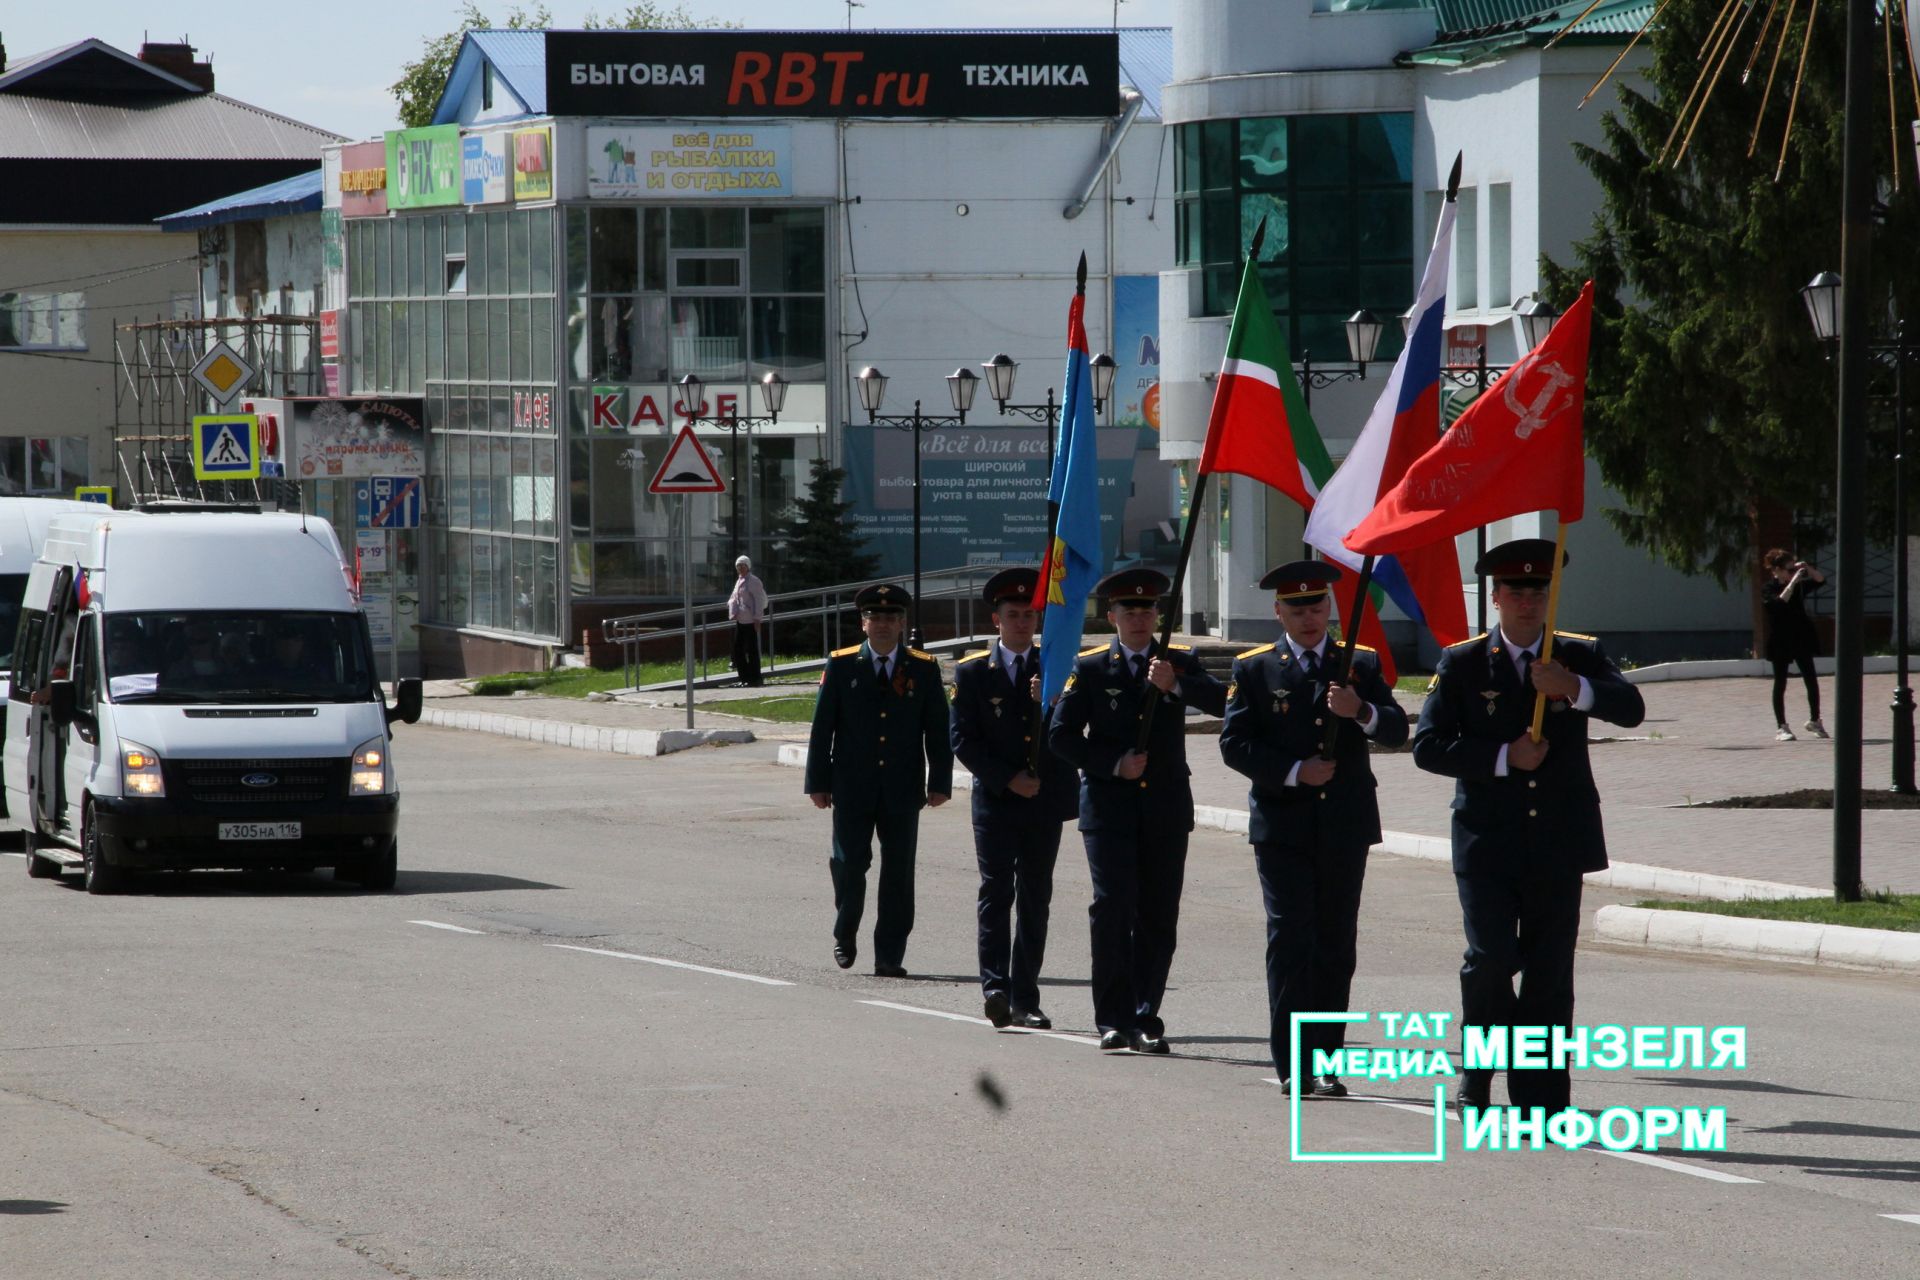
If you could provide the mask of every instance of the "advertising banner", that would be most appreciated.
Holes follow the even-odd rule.
[[[1112,116],[1119,108],[1118,36],[1110,32],[1030,34],[767,32],[549,32],[545,36],[548,111],[556,115],[663,117],[830,117],[1043,118]]]
[[[1038,563],[1047,535],[1047,440],[1039,426],[970,426],[929,430],[921,435],[922,569],[929,570],[971,564]],[[867,539],[865,550],[880,557],[880,575],[905,575],[912,571],[913,493],[913,433],[857,423],[844,428],[845,500],[855,503],[849,516]],[[1118,544],[1135,460],[1136,429],[1099,429],[1098,476],[1107,572]]]
[[[509,188],[507,176],[509,135],[504,133],[466,135],[461,141],[462,169],[462,201],[469,205],[500,203],[507,200]]]
[[[365,142],[342,147],[340,154],[341,214],[345,217],[384,216],[388,211],[387,195],[388,157],[386,145],[382,142]]]
[[[521,202],[552,199],[554,190],[552,129],[543,127],[512,132],[513,184],[514,200]]]
[[[1157,275],[1117,276],[1113,282],[1114,304],[1114,357],[1117,366],[1110,417],[1113,425],[1140,427],[1139,448],[1156,449],[1160,423],[1158,325],[1159,279]]]
[[[627,198],[645,195],[670,195],[676,197],[735,196],[754,193],[783,195],[791,190],[791,130],[786,126],[760,126],[727,130],[637,126],[588,128],[587,132],[588,196],[595,198]]]
[[[387,205],[394,209],[455,205],[461,202],[461,139],[458,125],[445,125],[387,132],[384,145],[387,174]]]
[[[287,450],[290,480],[384,476],[420,476],[425,475],[426,443],[421,400],[414,398],[356,398],[296,397],[286,400],[291,421]]]

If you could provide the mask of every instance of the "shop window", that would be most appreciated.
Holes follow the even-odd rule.
[[[676,297],[671,300],[670,367],[676,373],[696,372],[705,381],[743,380],[745,373],[745,299],[720,297]]]
[[[554,290],[553,209],[541,208],[528,212],[530,247],[530,292],[537,295],[550,295]]]
[[[426,377],[429,382],[437,382],[445,378],[445,304],[436,301],[426,304],[426,350],[427,356]]]
[[[515,298],[508,301],[509,331],[513,337],[509,366],[509,377],[516,382],[525,382],[531,376],[531,355],[533,346],[541,337],[531,328],[531,308],[526,298]]]
[[[529,539],[514,539],[511,544],[511,569],[510,586],[511,626],[516,632],[529,633],[535,630],[536,597],[534,545]]]
[[[552,298],[536,297],[531,302],[530,332],[532,343],[532,379],[538,383],[551,383],[555,380],[553,331],[555,308]]]
[[[467,259],[464,253],[457,255],[449,255],[444,260],[444,270],[445,292],[450,295],[465,295],[468,291],[468,282]]]
[[[26,492],[30,494],[54,494],[71,496],[75,488],[89,483],[88,440],[84,437],[39,437],[25,440]]]
[[[826,366],[825,299],[820,297],[757,297],[752,300],[752,348],[754,355],[751,377],[756,380],[769,370],[778,370],[790,381],[815,381],[824,379]]]
[[[463,300],[455,299],[445,303],[445,320],[447,353],[446,358],[447,377],[451,380],[465,380],[469,375],[467,321],[468,306]]]
[[[564,255],[566,292],[571,295],[584,295],[588,290],[589,277],[588,270],[590,231],[589,210],[575,206],[566,208],[564,227]]]
[[[487,305],[483,300],[466,305],[468,359],[467,364],[467,376],[474,381],[483,381],[494,375],[489,372],[488,313]]]
[[[825,212],[818,208],[756,209],[748,210],[752,284],[754,293],[813,293],[825,290]]]
[[[515,295],[529,293],[531,268],[530,219],[522,214],[509,213],[498,215],[504,218],[507,235],[508,262],[507,266],[508,292]]]
[[[740,255],[675,254],[673,265],[673,288],[677,291],[715,290],[738,291],[742,283],[743,263]]]
[[[638,210],[631,208],[593,208],[591,212],[591,253],[590,260],[592,292],[619,294],[637,292],[639,282],[638,239]]]
[[[667,210],[658,206],[645,209],[642,226],[643,238],[642,288],[647,291],[662,292],[666,287],[667,239]]]
[[[1457,194],[1453,244],[1454,286],[1449,308],[1456,310],[1473,310],[1480,306],[1479,298],[1477,188],[1463,186]]]
[[[676,249],[742,249],[746,248],[745,225],[745,210],[737,207],[674,207],[669,212],[671,248]]]
[[[533,543],[534,556],[535,612],[532,629],[539,634],[557,636],[561,634],[558,617],[558,545],[552,542]]]
[[[588,440],[576,438],[568,442],[569,502],[569,532],[576,539],[585,538],[591,531],[591,456]]]
[[[1489,272],[1488,305],[1492,307],[1509,306],[1513,297],[1511,278],[1511,183],[1494,183],[1489,185],[1488,234],[1488,262]]]
[[[511,215],[503,211],[486,214],[487,234],[487,256],[488,272],[484,292],[499,295],[510,291],[510,276],[508,268],[510,229],[512,225]]]
[[[28,477],[26,465],[25,439],[17,437],[0,438],[0,496],[19,496],[27,491]],[[0,637],[0,643],[4,643],[6,637]]]

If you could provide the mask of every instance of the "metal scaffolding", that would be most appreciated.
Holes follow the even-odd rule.
[[[317,317],[268,314],[256,316],[202,319],[164,318],[115,325],[115,467],[130,502],[172,499],[225,502],[259,502],[280,496],[272,481],[198,481],[194,476],[191,423],[197,414],[232,411],[244,400],[323,394]],[[224,407],[216,405],[190,372],[215,343],[224,341],[254,372]]]

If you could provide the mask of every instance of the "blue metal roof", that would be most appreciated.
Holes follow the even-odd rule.
[[[184,231],[236,222],[317,211],[322,207],[322,170],[315,170],[225,197],[155,219],[165,231]]]
[[[466,32],[432,119],[436,124],[455,123],[457,108],[484,64],[492,64],[498,81],[525,106],[527,115],[538,116],[547,112],[544,31],[529,29],[477,29]],[[1118,28],[1120,79],[1138,90],[1145,97],[1145,114],[1160,119],[1162,88],[1172,80],[1172,36],[1170,27]],[[963,29],[955,28],[859,34],[1083,34],[1108,28]]]

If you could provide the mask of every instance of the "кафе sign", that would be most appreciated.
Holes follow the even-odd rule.
[[[545,36],[548,110],[553,114],[623,117],[995,117],[999,118],[1106,117],[1119,111],[1118,35],[1111,33],[1009,35],[775,32],[548,32]]]

